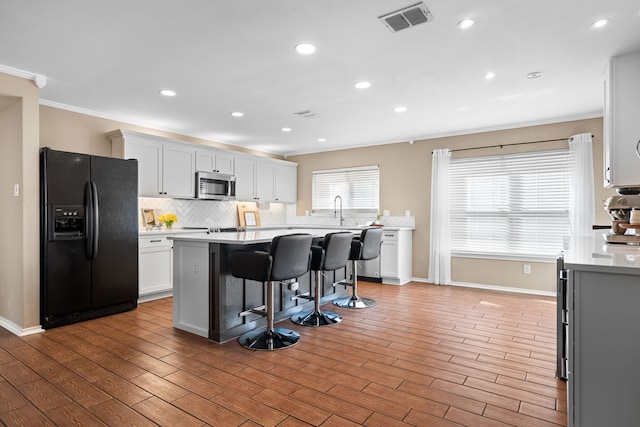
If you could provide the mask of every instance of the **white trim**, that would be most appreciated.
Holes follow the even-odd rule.
[[[556,292],[522,288],[517,288],[493,285],[480,284],[463,282],[453,282],[448,285],[452,286],[472,288],[489,290],[501,292],[509,292],[535,295],[544,296],[556,297],[557,296]],[[427,279],[423,278],[412,277],[411,281],[415,282],[426,283],[430,283]],[[446,285],[435,285],[438,286],[448,286]]]
[[[43,75],[19,69],[0,64],[0,72],[22,78],[33,81],[36,86],[40,89],[44,88],[47,83],[47,77]]]
[[[503,292],[509,292],[535,295],[555,297],[557,296],[556,292],[522,288],[507,287],[503,286],[491,285],[480,284],[461,282],[453,282],[449,285],[453,286],[482,289]]]
[[[40,326],[32,327],[24,329],[20,328],[19,326],[14,323],[3,317],[0,317],[0,326],[6,329],[10,332],[20,337],[34,334],[44,332],[44,329]]]
[[[515,261],[520,262],[524,261],[542,263],[555,263],[558,257],[548,256],[522,255],[494,254],[486,253],[475,253],[453,252],[451,253],[452,258],[464,258],[481,259],[494,260]]]

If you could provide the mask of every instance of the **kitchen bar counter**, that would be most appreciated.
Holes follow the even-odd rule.
[[[253,314],[241,318],[238,313],[264,304],[264,285],[260,282],[240,279],[232,276],[230,262],[232,252],[239,250],[267,250],[273,238],[279,235],[298,233],[307,233],[320,240],[327,233],[346,230],[313,228],[294,228],[290,229],[261,229],[239,232],[195,233],[181,234],[170,237],[174,243],[174,276],[173,280],[174,326],[221,343],[234,338],[245,332],[264,326],[266,322],[264,317]],[[313,308],[313,301],[303,299],[291,300],[293,296],[310,291],[315,285],[310,272],[297,278],[299,289],[283,282],[275,287],[275,321],[285,319],[298,312]],[[331,272],[327,272],[323,277],[321,303],[326,303],[334,299],[348,295],[348,288],[343,286],[333,288],[332,283],[346,278],[346,268]]]
[[[636,426],[640,417],[640,407],[637,403],[640,372],[637,361],[640,348],[638,329],[640,325],[640,311],[638,305],[640,298],[640,247],[636,244],[606,244],[600,230],[590,237],[572,239],[567,250],[559,260],[560,277],[559,282],[558,307],[564,310],[559,311],[558,344],[558,354],[564,354],[566,367],[568,399],[567,403],[569,427]]]

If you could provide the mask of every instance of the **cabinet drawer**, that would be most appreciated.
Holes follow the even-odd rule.
[[[145,249],[162,248],[171,248],[173,245],[173,241],[167,238],[173,235],[159,235],[157,236],[141,236],[139,239],[139,249],[147,248]]]
[[[397,241],[398,239],[398,231],[394,231],[384,231],[383,233],[382,240],[386,242],[391,241]]]

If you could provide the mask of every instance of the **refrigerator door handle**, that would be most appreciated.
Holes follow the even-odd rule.
[[[99,218],[97,187],[94,182],[86,182],[85,187],[86,219],[87,223],[86,228],[85,255],[88,260],[94,260],[97,254],[98,246]]]

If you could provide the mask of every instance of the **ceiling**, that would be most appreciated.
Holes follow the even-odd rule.
[[[48,82],[41,91],[42,104],[205,139],[283,155],[288,155],[402,141],[590,117],[602,115],[603,75],[608,57],[640,50],[640,3],[636,0],[549,0],[527,1],[501,0],[424,0],[433,17],[433,21],[393,33],[377,17],[414,4],[418,0],[119,0],[99,1],[1,0],[0,11],[0,65],[45,76]],[[317,46],[315,54],[302,56],[294,51],[294,44],[310,42]],[[474,19],[475,25],[463,31],[455,25],[464,18]],[[595,30],[590,24],[601,18],[611,19],[607,26]],[[353,83],[364,79],[372,83],[368,90],[355,89]],[[159,95],[159,89],[173,89],[178,95],[170,98]],[[526,79],[526,73],[542,71],[538,79]],[[497,75],[489,81],[482,77],[490,70]],[[406,106],[405,113],[394,113],[395,106]],[[243,118],[231,117],[233,111],[244,112]],[[312,117],[294,114],[308,109]]]

